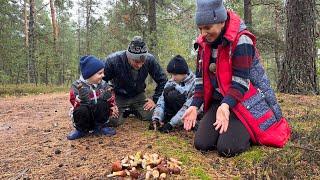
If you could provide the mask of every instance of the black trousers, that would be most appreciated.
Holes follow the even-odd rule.
[[[164,93],[163,93],[165,105],[164,114],[164,118],[163,122],[166,123],[168,123],[171,119],[171,118],[177,114],[177,113],[182,107],[186,101],[186,96],[183,94],[182,94],[174,88],[169,88],[171,87],[164,89]]]
[[[213,104],[209,110],[205,114],[201,120],[198,128],[195,134],[195,138],[194,143],[196,149],[203,151],[215,150],[216,149],[219,155],[227,157],[235,156],[236,155],[247,150],[250,146],[250,135],[245,127],[232,111],[230,111],[229,124],[227,131],[221,134],[219,132],[220,129],[216,130],[213,124],[216,119],[216,111],[220,104]]]
[[[107,102],[106,101],[98,100],[97,104],[84,105],[80,105],[80,106],[74,109],[73,116],[73,120],[75,128],[80,131],[87,132],[94,129],[97,126],[103,126],[107,123],[109,115],[109,106]]]

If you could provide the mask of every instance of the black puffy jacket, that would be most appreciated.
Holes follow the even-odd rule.
[[[148,53],[145,62],[142,67],[138,70],[138,74],[136,80],[133,77],[131,73],[132,68],[128,61],[125,51],[119,51],[109,55],[106,60],[105,65],[105,76],[103,79],[106,81],[111,81],[114,86],[115,94],[122,97],[131,98],[145,91],[146,86],[145,81],[148,75],[149,74],[157,84],[153,97],[153,101],[156,103],[162,92],[166,82],[167,82],[167,77],[159,64],[153,55]]]

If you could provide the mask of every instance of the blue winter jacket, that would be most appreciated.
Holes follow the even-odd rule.
[[[189,70],[189,75],[181,83],[177,83],[171,79],[165,84],[165,88],[171,86],[175,86],[175,89],[181,93],[182,94],[186,94],[187,99],[186,100],[186,101],[182,107],[177,113],[175,116],[173,116],[169,123],[174,127],[180,126],[183,125],[182,117],[185,112],[189,107],[192,101],[194,93],[195,83],[195,75],[190,71]],[[157,102],[157,104],[152,117],[153,120],[158,119],[160,122],[164,120],[165,108],[165,103],[163,93],[162,94]],[[184,86],[181,85],[184,84]]]

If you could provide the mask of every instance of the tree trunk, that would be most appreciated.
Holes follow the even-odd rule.
[[[157,42],[157,31],[156,14],[156,0],[148,0],[148,6],[149,4],[148,13],[149,31],[149,49],[150,53],[152,53],[158,60]],[[151,77],[149,79],[149,83],[152,83],[153,81]]]
[[[80,23],[79,21],[79,27],[78,25],[77,33],[78,47],[78,59],[80,59],[82,54],[81,53],[81,37],[79,36],[81,36],[80,32],[81,34]],[[80,74],[80,69],[79,62],[77,68],[78,66],[78,74]]]
[[[252,30],[252,7],[251,0],[244,0],[244,19],[245,23],[249,30]]]
[[[29,47],[29,42],[28,25],[29,21],[28,20],[27,3],[28,0],[24,0],[23,8],[24,24],[25,41],[25,50],[27,51]],[[28,73],[27,74],[27,82],[30,83],[30,75],[29,71],[30,67],[29,68],[30,64],[30,63],[28,55],[26,55],[25,58],[26,58],[27,66]]]
[[[154,54],[153,55],[157,56],[157,31],[156,14],[156,0],[148,0],[149,2],[148,14],[149,28],[150,38],[149,51]]]
[[[53,36],[54,50],[56,51],[57,46],[56,43],[58,35],[58,30],[56,18],[56,13],[54,5],[54,0],[50,0],[50,2],[51,16],[53,31]]]
[[[288,0],[286,6],[287,23],[286,36],[286,42],[285,57],[284,61],[282,65],[282,69],[279,86],[281,92],[295,94],[314,94],[318,93],[316,69],[316,60],[315,27],[316,23],[315,18],[315,0],[307,0],[303,1],[299,0]]]
[[[28,37],[28,19],[27,15],[28,17],[27,12],[27,0],[24,0],[23,11],[24,21],[24,25],[25,41],[25,47],[28,48],[28,40],[29,42]]]
[[[35,56],[35,36],[34,32],[35,20],[35,2],[34,0],[30,0],[30,7],[29,24],[29,31],[28,36],[29,34],[29,40],[28,44],[29,44],[28,58],[30,63],[29,66],[28,72],[30,77],[30,83],[37,83],[36,78],[36,72],[35,61],[36,63]]]
[[[86,54],[90,54],[90,32],[91,16],[92,0],[86,0]]]
[[[45,64],[45,84],[48,85],[49,84],[48,71],[48,60],[46,57]]]

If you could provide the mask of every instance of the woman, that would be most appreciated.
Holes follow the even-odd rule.
[[[195,147],[199,150],[206,151],[216,149],[220,155],[230,157],[245,151],[249,148],[251,143],[281,147],[288,141],[290,134],[290,129],[286,121],[283,117],[275,96],[274,91],[270,88],[270,83],[260,63],[260,58],[255,45],[256,41],[255,36],[247,30],[242,20],[233,11],[227,11],[223,4],[223,0],[197,0],[196,23],[201,33],[196,42],[195,47],[198,51],[195,92],[192,103],[183,116],[185,129],[190,130],[196,123],[197,110],[203,103],[205,113],[195,134]]]

